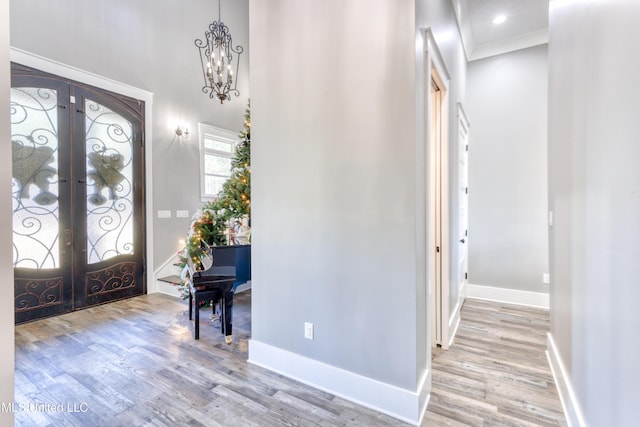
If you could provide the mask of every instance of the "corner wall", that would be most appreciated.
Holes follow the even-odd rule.
[[[10,138],[10,122],[9,115],[10,91],[9,42],[9,2],[3,0],[0,4],[0,102],[5,108],[0,109],[0,167],[0,242],[4,242],[0,246],[0,276],[2,280],[0,291],[0,404],[4,405],[14,403],[14,298],[12,252],[12,225],[11,179],[12,162]],[[14,426],[14,412],[2,410],[0,414],[0,425],[7,426]]]
[[[633,0],[587,1],[555,1],[550,4],[549,71],[549,208],[554,214],[554,225],[550,229],[551,309],[550,355],[571,425],[599,425],[631,426],[640,424],[640,363],[640,342],[637,338],[640,321],[639,251],[640,233],[640,145],[637,140],[640,133],[640,86],[637,81],[640,70],[637,42],[640,38],[640,4]]]
[[[550,285],[543,284],[543,274],[548,273],[547,194],[547,45],[542,45],[470,62],[468,68],[468,105],[467,112],[471,125],[469,162],[469,284],[548,294]]]

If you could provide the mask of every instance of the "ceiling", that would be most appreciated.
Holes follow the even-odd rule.
[[[548,0],[451,0],[458,22],[467,57],[470,61],[537,45],[548,43]],[[503,24],[496,24],[492,22],[495,17],[502,14],[507,18]]]

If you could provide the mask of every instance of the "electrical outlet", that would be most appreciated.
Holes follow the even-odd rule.
[[[189,211],[187,210],[176,210],[176,218],[188,218],[189,216]]]
[[[544,273],[546,274],[543,274],[543,283],[545,284],[549,284],[550,282],[550,275],[548,273]]]
[[[306,339],[313,340],[314,332],[314,327],[313,323],[305,322],[304,325],[304,336]]]
[[[158,210],[157,213],[157,217],[162,219],[171,218],[172,212],[169,210]]]

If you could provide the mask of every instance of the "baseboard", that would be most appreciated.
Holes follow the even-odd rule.
[[[464,299],[459,299],[458,303],[454,309],[453,313],[449,320],[449,325],[448,332],[449,330],[448,344],[447,348],[452,346],[461,320],[460,312],[463,300]]]
[[[248,362],[275,372],[316,388],[393,417],[413,425],[419,425],[422,417],[426,411],[429,398],[430,372],[426,372],[421,379],[415,392],[385,383],[333,366],[254,340],[249,340],[249,357]]]
[[[155,289],[153,293],[160,293],[171,296],[178,297],[179,297],[179,293],[177,288],[173,284],[159,280],[156,279],[156,285]]]
[[[478,285],[467,284],[466,289],[466,297],[487,300],[506,303],[533,307],[546,309],[550,309],[550,302],[548,293],[526,291],[511,289]]]
[[[548,333],[548,342],[547,357],[560,398],[567,423],[569,427],[587,427],[583,415],[576,397],[569,377],[564,367],[551,333]]]

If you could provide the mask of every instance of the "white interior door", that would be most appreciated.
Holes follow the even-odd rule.
[[[459,291],[463,290],[468,280],[468,224],[469,189],[468,168],[469,138],[469,123],[460,104],[458,104],[458,148],[459,152],[458,175],[458,196],[459,204],[458,227],[459,232],[458,237],[458,263],[457,263],[459,282]],[[458,295],[462,295],[460,291]]]

